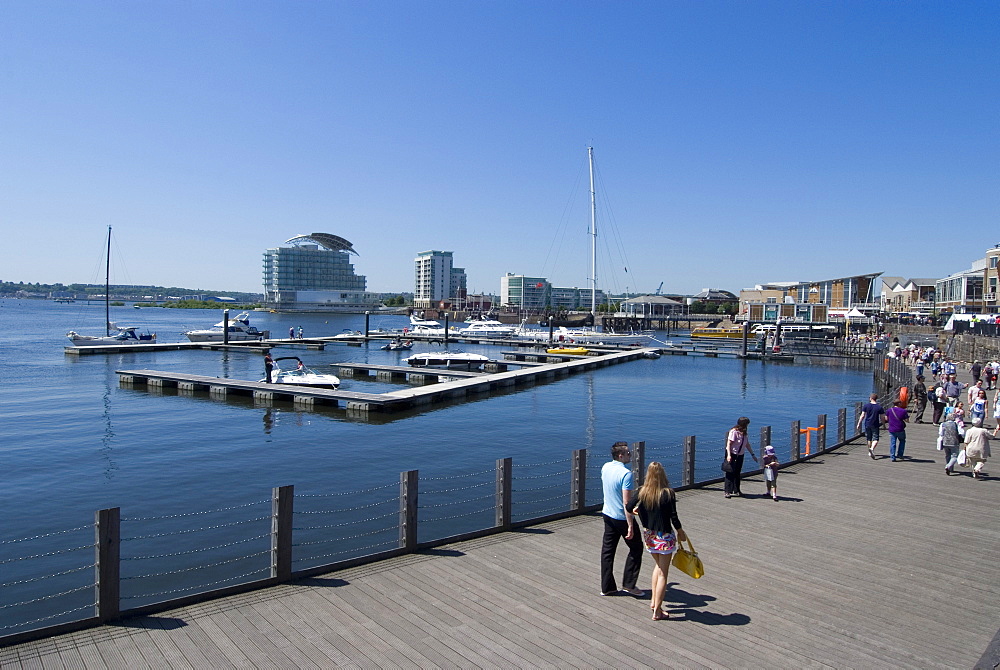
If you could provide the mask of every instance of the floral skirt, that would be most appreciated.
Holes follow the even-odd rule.
[[[674,533],[661,533],[648,529],[643,529],[643,536],[644,543],[650,554],[671,554],[675,552],[676,548],[676,539]]]

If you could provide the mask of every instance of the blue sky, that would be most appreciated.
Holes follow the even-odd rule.
[[[916,277],[940,277],[965,268],[1000,239],[994,232],[1000,209],[1000,45],[1000,4],[993,2],[308,2],[111,2],[4,1],[0,7],[0,219],[7,244],[0,281],[97,281],[105,226],[112,225],[124,268],[117,282],[260,291],[262,252],[297,234],[329,231],[353,242],[370,291],[413,290],[413,257],[427,249],[451,250],[468,273],[470,290],[497,292],[504,272],[546,276],[559,286],[589,285],[586,146],[594,145],[599,177],[600,285],[608,290],[694,292],[709,286],[733,290],[767,281],[821,279],[870,272]]]

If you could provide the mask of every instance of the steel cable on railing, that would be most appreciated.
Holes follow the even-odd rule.
[[[360,538],[387,532],[398,532],[398,525],[384,528],[348,536],[339,537],[320,540],[293,543],[292,547],[300,547],[337,542]]]
[[[557,499],[562,498],[564,499],[569,497],[568,493],[562,494],[546,498],[527,500],[523,501],[519,501],[519,505],[530,505]]]
[[[400,486],[398,482],[379,486],[361,490],[341,492],[317,494],[309,494],[295,493],[296,497],[338,497],[342,496],[363,494]]]
[[[513,489],[511,493],[527,493],[539,491],[550,490],[558,488],[562,488],[562,485],[555,486],[547,486],[534,488],[520,489]]]
[[[4,605],[0,605],[0,610],[31,604],[48,600],[79,592],[86,590],[95,588],[94,582],[86,585],[58,593],[43,596],[30,600],[15,603],[11,603]]]
[[[418,509],[426,509],[444,507],[450,507],[486,499],[489,498],[494,498],[497,496],[493,493],[461,501],[451,501],[444,503],[426,505],[422,504],[418,505]]]
[[[139,560],[156,559],[186,555],[202,552],[225,548],[252,541],[271,537],[272,533],[267,533],[223,544],[177,552],[153,555],[137,556],[121,556],[121,561],[130,560]]]
[[[572,473],[572,469],[565,470],[541,475],[527,476],[519,476],[515,477],[515,481],[537,479],[545,478],[562,475],[567,475]]]
[[[27,626],[61,617],[71,613],[90,609],[91,610],[96,607],[96,603],[89,604],[74,608],[58,613],[26,621],[19,622],[15,624],[0,626],[0,630],[7,630]],[[92,586],[87,588],[94,588]]]
[[[386,542],[369,545],[362,547],[335,552],[309,557],[308,560],[312,561],[358,552],[362,552],[381,547],[394,546],[398,546],[398,539]],[[298,563],[308,559],[303,558],[292,561]]]
[[[494,506],[483,509],[444,517],[425,519],[421,519],[421,523],[426,523],[437,522],[456,519],[495,511],[497,507]]]
[[[203,589],[221,584],[243,579],[260,573],[266,571],[270,572],[270,567],[265,567],[239,575],[224,579],[202,584],[165,591],[143,594],[128,596],[121,596],[122,600],[153,597],[180,593],[197,589]]]
[[[495,473],[497,469],[493,469],[471,473],[443,476],[439,477],[423,476],[419,477],[423,481],[438,481],[452,479],[464,478],[491,473]]]
[[[531,468],[537,468],[547,466],[552,466],[559,461],[547,461],[545,462],[523,464],[521,463],[512,464],[512,468],[516,469]]]
[[[228,564],[271,553],[270,549],[258,552],[214,563],[194,566],[186,568],[165,572],[131,576],[121,576],[122,581],[129,580],[150,578],[178,574],[191,571],[210,568]]]
[[[487,486],[496,485],[495,481],[491,480],[467,486],[448,489],[432,490],[421,491],[421,495],[430,495],[448,493],[482,487],[483,486]]]
[[[51,574],[4,583],[0,583],[0,588],[8,587],[35,582],[54,577],[62,576],[94,568],[97,563],[90,563],[92,564],[82,566]]]
[[[368,509],[389,503],[399,504],[398,498],[391,498],[367,505],[348,508],[344,508],[332,510],[296,510],[292,513],[298,515],[331,514]]]
[[[253,518],[240,521],[192,529],[186,529],[161,533],[135,536],[122,538],[122,542],[138,540],[151,539],[176,535],[188,534],[208,530],[215,530],[223,528],[239,526],[245,524],[273,519],[271,515],[267,516]]]
[[[567,507],[555,507],[539,510],[534,510],[535,518],[549,514],[551,514],[568,511]]]
[[[64,554],[87,549],[94,549],[95,543],[67,549],[66,549],[32,555],[0,560],[0,565],[11,563],[23,560],[35,559],[40,558]]]
[[[398,516],[399,512],[395,511],[386,514],[368,518],[334,524],[317,526],[297,526],[293,527],[294,531],[327,529],[359,524],[395,516]]]
[[[31,536],[27,537],[8,540],[0,540],[0,545],[11,544],[40,539],[57,535],[80,531],[83,530],[93,529],[93,525],[88,525],[78,527]]]
[[[195,516],[235,510],[270,503],[271,499],[267,499],[229,507],[193,512],[168,515],[143,517],[122,517],[121,520],[133,522],[161,520]]]

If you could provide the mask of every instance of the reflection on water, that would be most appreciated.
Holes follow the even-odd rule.
[[[263,421],[264,432],[266,435],[270,435],[273,428],[274,422],[272,415],[272,408],[268,408],[264,411],[262,419]]]
[[[105,462],[104,467],[105,480],[112,480],[118,467],[113,458],[115,433],[113,427],[111,417],[111,388],[110,383],[106,383],[102,401],[103,411],[102,416],[104,429],[101,441],[101,445],[100,453]]]

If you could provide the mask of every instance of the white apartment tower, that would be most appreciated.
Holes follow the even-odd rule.
[[[432,308],[440,301],[450,299],[453,279],[453,255],[451,251],[432,251],[419,252],[415,260],[415,276],[414,307],[421,308]]]

